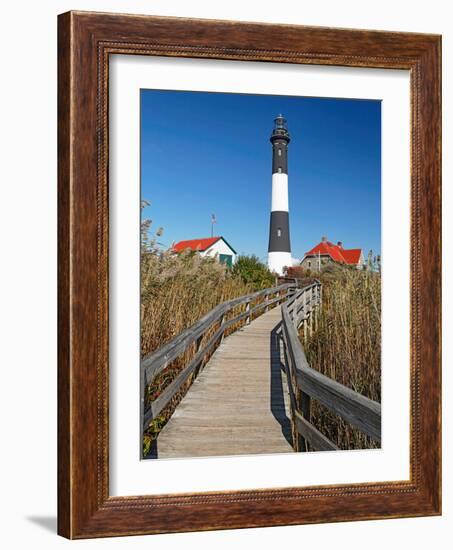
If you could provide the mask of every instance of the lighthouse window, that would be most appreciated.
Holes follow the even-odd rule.
[[[280,157],[282,153],[281,150],[282,149],[278,149],[278,154]]]
[[[277,231],[277,236],[280,237],[281,237],[281,228],[278,228]]]
[[[280,166],[278,169],[278,173],[282,173],[282,169]]]

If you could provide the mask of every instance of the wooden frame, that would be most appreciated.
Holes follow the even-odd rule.
[[[59,359],[58,532],[65,537],[78,538],[384,518],[435,515],[441,511],[440,384],[440,182],[441,151],[440,118],[441,101],[440,70],[441,41],[439,36],[415,34],[156,17],[71,12],[59,16],[59,134],[59,229]],[[113,54],[155,55],[380,68],[410,70],[411,86],[411,420],[410,481],[152,496],[110,497],[108,487],[108,102],[109,55]]]

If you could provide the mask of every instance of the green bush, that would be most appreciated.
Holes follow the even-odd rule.
[[[248,256],[246,255],[240,255],[233,267],[232,272],[233,277],[238,277],[246,284],[252,286],[253,290],[259,290],[270,287],[275,286],[275,277],[269,270],[266,265],[261,262],[257,256],[253,255]]]

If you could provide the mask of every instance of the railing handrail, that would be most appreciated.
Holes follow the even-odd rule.
[[[315,370],[309,366],[303,347],[298,334],[298,327],[319,303],[319,300],[313,304],[306,302],[302,304],[297,304],[298,299],[316,286],[320,289],[322,284],[317,281],[295,293],[290,300],[282,305],[282,330],[287,352],[287,374],[293,419],[299,433],[315,447],[320,450],[333,450],[337,447],[321,434],[309,421],[308,416],[299,410],[296,397],[298,395],[316,399],[330,410],[374,439],[380,442],[381,434],[381,405]],[[299,310],[303,310],[304,318],[298,316]]]
[[[148,425],[151,419],[156,417],[182,387],[192,373],[223,336],[226,330],[236,323],[246,318],[250,319],[253,314],[272,305],[288,298],[288,294],[280,297],[280,292],[294,288],[294,284],[286,283],[278,286],[265,289],[223,302],[211,310],[190,327],[183,331],[157,350],[143,358],[141,362],[141,421],[142,429]],[[144,395],[145,389],[169,364],[180,356],[193,344],[200,341],[208,330],[220,321],[220,325],[201,349],[196,349],[195,354],[176,377],[163,391],[161,395],[157,398],[145,412]],[[249,306],[251,302],[261,297],[279,293],[277,297],[258,304],[252,308],[248,307],[246,311],[242,312],[225,322],[224,316],[238,306],[245,304]]]
[[[146,377],[148,381],[155,377],[170,362],[180,355],[190,345],[196,341],[198,337],[204,333],[208,327],[218,320],[224,315],[239,305],[252,301],[260,297],[272,294],[293,287],[291,283],[281,285],[265,289],[239,297],[220,303],[192,325],[180,333],[158,349],[144,357],[141,361],[141,369],[145,371]]]

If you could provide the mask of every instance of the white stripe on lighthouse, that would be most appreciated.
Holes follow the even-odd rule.
[[[283,275],[284,271],[284,267],[290,267],[292,264],[291,252],[285,252],[278,251],[274,252],[268,252],[268,266],[270,270],[275,272],[280,275]]]
[[[289,211],[288,196],[288,175],[284,173],[272,173],[272,198],[271,211]]]

